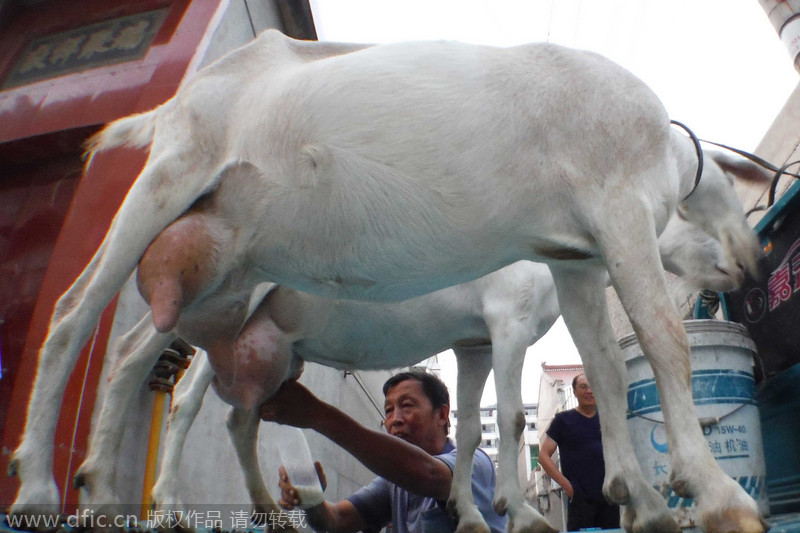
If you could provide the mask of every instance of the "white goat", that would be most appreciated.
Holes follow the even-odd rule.
[[[625,368],[605,310],[606,269],[654,370],[662,399],[676,493],[695,496],[706,530],[764,531],[755,503],[716,464],[692,415],[688,347],[679,314],[667,295],[655,239],[675,209],[723,243],[730,264],[745,264],[754,272],[758,246],[729,181],[704,178],[693,191],[697,158],[689,142],[671,129],[663,106],[642,81],[598,55],[544,44],[500,49],[449,42],[392,44],[372,47],[294,41],[271,30],[200,72],[169,101],[153,111],[111,123],[95,140],[94,152],[124,144],[151,145],[148,161],[123,203],[95,257],[57,305],[40,358],[23,439],[10,465],[23,480],[11,513],[31,513],[59,501],[52,477],[52,455],[44,456],[58,416],[46,408],[49,396],[61,397],[67,373],[105,306],[137,266],[140,291],[150,304],[155,328],[165,333],[178,326],[187,340],[206,348],[220,382],[266,369],[241,367],[235,337],[209,349],[209,343],[242,326],[254,286],[265,280],[332,297],[381,301],[400,300],[471,280],[522,259],[548,262],[553,275],[563,316],[581,354],[602,413],[607,472],[604,491],[611,501],[625,505],[624,525],[627,530],[675,530],[659,494],[643,480],[625,426]],[[518,437],[523,428],[518,363],[508,352],[525,332],[498,332],[492,356],[498,392],[500,432]],[[508,452],[502,452],[495,505],[509,513],[512,533],[549,530],[544,519],[524,502]],[[487,530],[468,491],[470,460],[456,464],[450,502],[459,517],[459,533]],[[208,294],[229,294],[221,322],[200,321]],[[262,399],[246,386],[247,396],[225,395],[228,402],[250,409]],[[240,331],[263,341],[257,312]],[[464,431],[458,448],[474,447]],[[516,446],[517,438],[505,438],[500,449]]]
[[[396,368],[411,365],[452,346],[459,360],[460,429],[480,432],[478,405],[483,384],[490,368],[492,331],[524,331],[523,343],[509,349],[514,358],[524,358],[525,350],[547,332],[559,314],[553,281],[546,265],[520,261],[477,280],[397,303],[385,304],[335,300],[313,296],[280,286],[262,285],[250,301],[259,303],[260,320],[269,322],[277,340],[261,356],[271,367],[270,375],[253,377],[260,389],[275,390],[285,379],[296,377],[303,360],[346,369]],[[146,316],[117,347],[122,366],[114,372],[88,454],[75,481],[89,492],[84,502],[97,508],[119,502],[115,495],[113,462],[119,453],[128,403],[162,350],[178,335],[160,335]],[[681,274],[689,286],[726,292],[741,283],[745,272],[737,265],[727,265],[720,244],[693,226],[674,217],[658,240],[663,264],[670,271]],[[200,406],[202,395],[215,375],[202,352],[176,389],[161,473],[152,494],[165,513],[179,506],[177,469],[183,440]],[[277,509],[259,474],[253,439],[257,433],[258,416],[249,410],[233,410],[227,423],[256,512],[265,515]],[[716,166],[709,166],[705,172],[721,172]],[[272,291],[262,303],[265,289]],[[209,305],[213,298],[203,300]]]

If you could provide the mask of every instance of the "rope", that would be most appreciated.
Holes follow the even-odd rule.
[[[695,147],[698,160],[698,164],[696,173],[695,182],[693,187],[683,200],[684,201],[694,192],[699,184],[702,174],[704,163],[703,151],[698,138],[685,124],[675,120],[671,120],[670,123],[680,127],[687,132]]]
[[[788,163],[779,168],[768,161],[752,153],[720,143],[703,139],[699,141],[709,144],[720,147],[733,152],[775,173],[770,186],[767,206],[762,208],[758,207],[748,212],[748,215],[757,210],[765,209],[771,207],[774,203],[777,186],[779,180],[784,174],[800,180],[800,175],[798,174],[787,172],[787,169],[793,165],[800,163],[800,160]]]
[[[796,178],[800,178],[800,176],[796,174],[786,172],[787,168],[795,164],[800,163],[800,160],[792,162],[786,164],[782,167],[776,170],[776,174],[773,178],[769,191],[768,200],[768,207],[771,207],[774,203],[777,186],[779,180],[783,175],[787,175]]]

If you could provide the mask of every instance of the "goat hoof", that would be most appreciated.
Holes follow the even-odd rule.
[[[515,510],[510,510],[509,515],[513,515],[513,519],[509,518],[508,528],[507,529],[508,533],[557,533],[542,515],[537,511],[527,504],[524,504]]]
[[[708,517],[703,517],[703,523],[707,533],[763,533],[769,529],[769,524],[763,518],[756,514],[751,513],[748,509],[732,508],[724,510],[716,516]]]

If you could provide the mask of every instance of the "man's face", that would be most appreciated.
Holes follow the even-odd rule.
[[[574,391],[579,405],[584,406],[595,406],[596,404],[592,390],[585,376],[581,374],[577,379],[576,385]]]
[[[407,379],[397,384],[388,390],[385,397],[385,427],[390,434],[422,448],[429,453],[434,454],[440,453],[443,442],[446,437],[444,430],[449,412],[448,406],[442,406],[435,410],[430,400],[425,394],[422,383],[414,379]]]

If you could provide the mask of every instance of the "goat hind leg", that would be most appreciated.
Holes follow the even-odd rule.
[[[84,488],[81,507],[95,510],[95,515],[122,516],[121,509],[112,508],[120,502],[115,484],[116,463],[133,400],[164,349],[177,337],[175,333],[158,333],[154,328],[148,312],[138,323],[115,344],[114,349],[119,354],[117,366],[111,374],[96,426],[91,435],[87,457],[79,468],[74,480],[76,487]]]
[[[85,344],[92,332],[89,323],[81,329],[71,323],[58,328],[62,318],[73,306],[78,295],[83,293],[91,280],[106,247],[105,241],[98,250],[89,265],[68,290],[57,302],[46,341],[40,350],[34,382],[27,407],[26,423],[21,440],[10,460],[8,470],[10,476],[18,476],[21,482],[15,500],[10,509],[10,515],[56,516],[60,509],[58,489],[53,478],[53,442],[64,390],[79,355],[79,347]]]
[[[205,173],[199,168],[192,169],[198,180],[186,179],[181,185],[170,177],[186,175],[185,169],[179,167],[180,157],[165,157],[149,163],[129,192],[101,245],[88,266],[59,300],[52,318],[46,340],[40,351],[36,376],[28,405],[26,424],[22,439],[9,465],[9,473],[20,475],[21,485],[10,511],[14,514],[54,514],[58,507],[58,491],[52,478],[53,464],[53,440],[64,390],[81,348],[89,338],[103,310],[128,277],[146,248],[156,235],[183,212],[209,187],[210,173]],[[175,183],[171,189],[159,187],[159,183]]]

